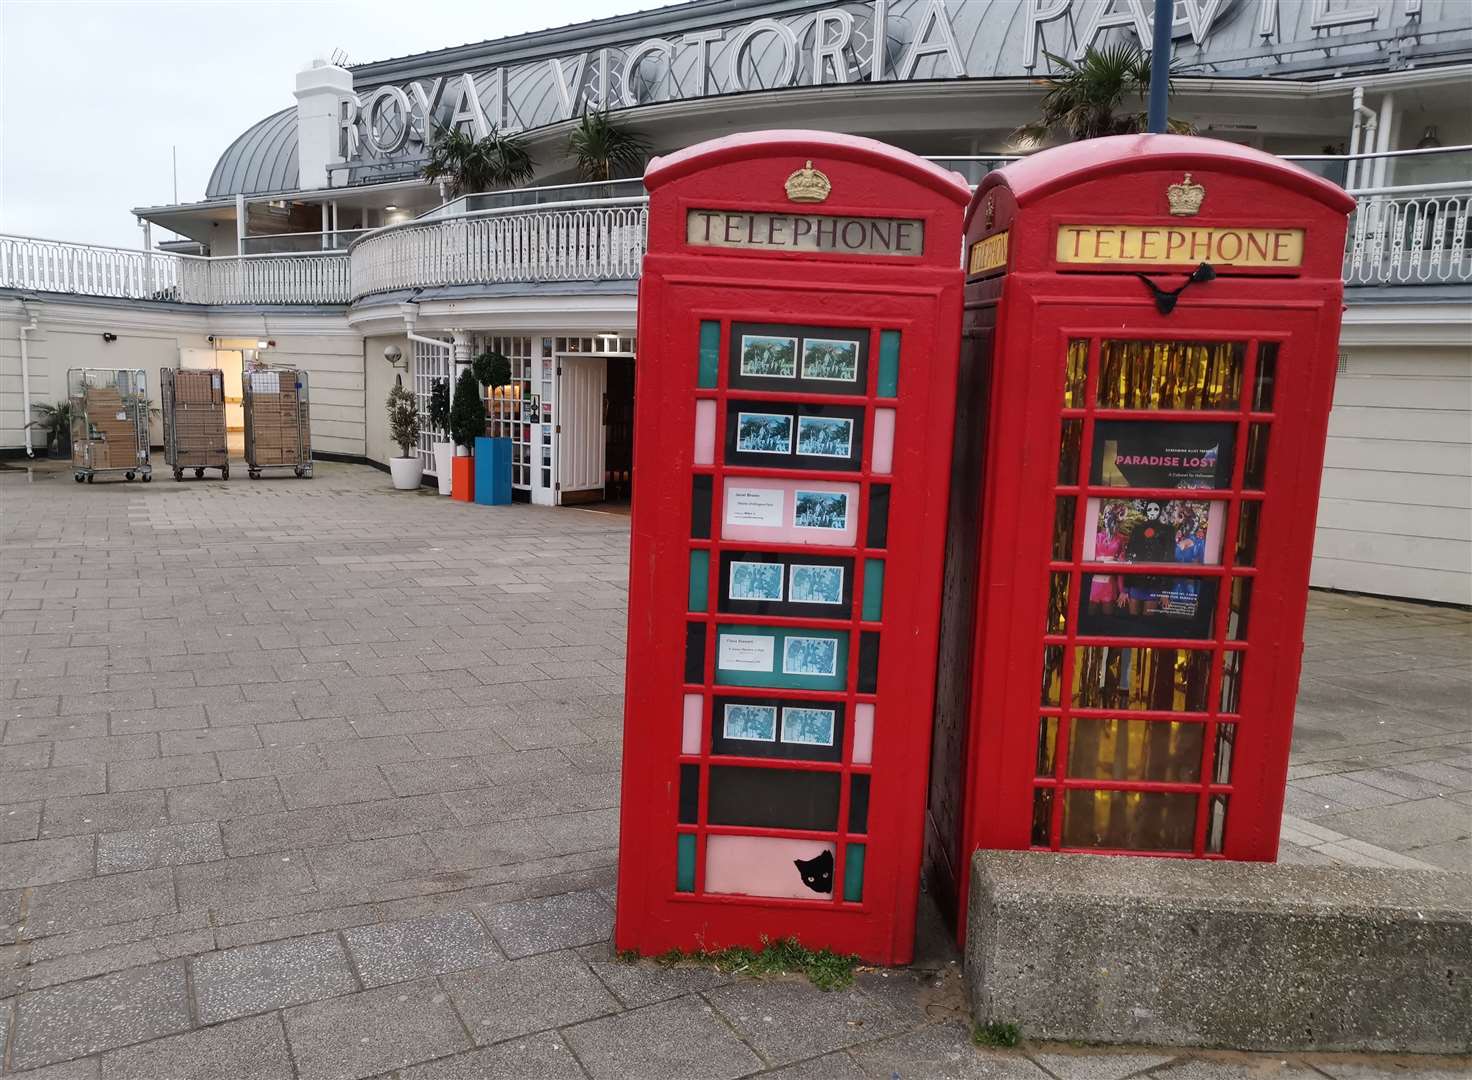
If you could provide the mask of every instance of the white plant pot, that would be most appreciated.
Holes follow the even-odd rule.
[[[452,442],[446,441],[433,443],[432,448],[439,494],[445,496],[450,496],[452,489],[452,464],[455,448]]]
[[[394,488],[398,490],[414,490],[420,486],[423,475],[423,464],[419,457],[417,455],[410,457],[390,457],[389,464]]]

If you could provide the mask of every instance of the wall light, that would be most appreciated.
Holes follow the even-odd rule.
[[[384,212],[394,212],[398,210],[397,205],[389,204],[384,207]]]
[[[105,343],[111,343],[117,340],[117,335],[110,332],[103,332],[102,337]]]

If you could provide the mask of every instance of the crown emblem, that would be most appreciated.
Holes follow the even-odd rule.
[[[1203,185],[1192,182],[1191,174],[1186,173],[1182,181],[1169,186],[1166,191],[1170,214],[1174,216],[1191,216],[1197,214],[1205,197],[1205,189]]]
[[[804,167],[793,172],[786,181],[785,186],[786,193],[790,201],[814,203],[821,202],[828,197],[832,186],[828,177],[820,171],[813,168],[812,160],[808,160]]]
[[[983,214],[984,218],[983,225],[983,230],[990,230],[994,223],[994,194],[988,194],[983,204]]]

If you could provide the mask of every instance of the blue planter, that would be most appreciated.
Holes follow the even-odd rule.
[[[512,502],[512,441],[508,438],[494,438],[480,437],[475,440],[474,454],[475,464],[475,502],[487,505],[506,505]]]

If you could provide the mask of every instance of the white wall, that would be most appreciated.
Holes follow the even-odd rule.
[[[412,390],[413,345],[404,334],[372,336],[363,339],[364,368],[366,379],[366,456],[375,462],[386,463],[390,457],[397,456],[400,450],[389,439],[386,405],[387,396],[396,374],[401,375],[405,386]],[[384,349],[391,344],[399,346],[406,367],[392,368],[384,358]]]
[[[1344,345],[1347,368],[1338,375],[1327,444],[1311,581],[1316,586],[1472,605],[1472,343],[1460,346]]]

